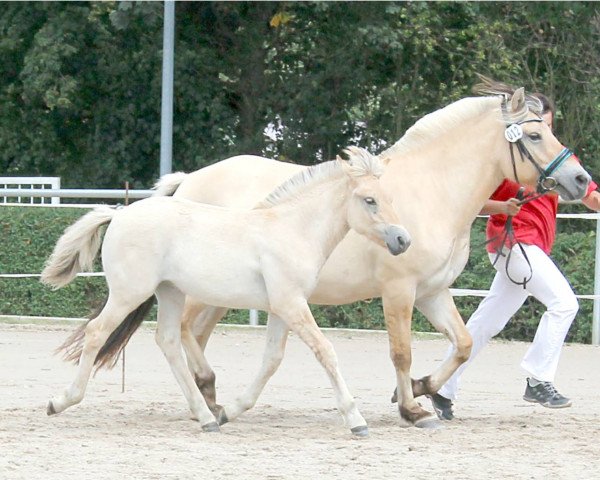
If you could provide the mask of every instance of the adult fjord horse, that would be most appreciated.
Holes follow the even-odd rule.
[[[470,354],[471,340],[448,289],[463,269],[468,257],[471,224],[487,199],[504,178],[511,178],[528,185],[551,184],[550,173],[557,183],[556,190],[566,199],[582,198],[590,178],[576,160],[563,152],[563,147],[539,116],[541,106],[536,99],[525,96],[523,89],[507,92],[503,86],[489,82],[482,88],[487,96],[465,98],[422,118],[394,145],[379,156],[388,165],[381,179],[382,186],[393,198],[394,208],[411,235],[413,245],[403,256],[392,258],[351,231],[337,247],[322,269],[317,286],[309,299],[310,303],[336,305],[382,296],[391,358],[397,374],[398,406],[403,425],[435,426],[438,420],[415,401],[416,396],[435,393]],[[164,177],[157,185],[157,195],[173,194],[177,197],[212,204],[250,208],[277,184],[306,167],[247,155],[228,159],[187,175],[180,173]],[[213,409],[220,409],[215,400],[214,373],[201,353],[214,326],[227,310],[200,304],[188,299],[183,322],[183,342],[198,386]],[[445,333],[455,347],[455,355],[442,364],[429,376],[411,382],[411,322],[413,306],[417,307],[439,331]],[[248,390],[232,406],[226,406],[222,417],[231,419],[252,406],[269,377],[277,368],[284,352],[288,330],[285,324],[269,317],[267,351],[259,374]],[[519,139],[505,133],[509,125],[521,135]]]
[[[352,146],[349,150],[351,164],[340,159],[304,170],[278,188],[252,210],[231,210],[169,197],[153,197],[121,209],[99,208],[87,214],[66,230],[58,242],[42,274],[42,281],[57,288],[69,283],[80,270],[90,267],[99,248],[101,226],[109,223],[102,246],[102,260],[109,291],[108,300],[99,315],[80,328],[63,346],[68,358],[79,362],[78,372],[71,386],[48,404],[47,414],[57,413],[81,401],[94,364],[101,366],[116,360],[121,349],[139,325],[155,294],[158,300],[157,340],[188,402],[193,415],[207,432],[218,430],[218,424],[197,387],[182,355],[180,323],[186,294],[211,305],[266,310],[298,335],[312,350],[326,371],[334,389],[338,406],[346,424],[356,435],[367,435],[367,427],[338,369],[335,352],[314,321],[306,300],[315,286],[320,269],[333,249],[351,228],[369,240],[365,244],[395,255],[403,252],[411,242],[406,230],[396,224],[397,215],[379,185],[382,166],[379,160],[361,149]]]

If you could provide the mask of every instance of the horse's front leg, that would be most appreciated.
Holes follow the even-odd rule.
[[[338,408],[344,420],[345,424],[355,436],[368,436],[368,428],[365,420],[360,413],[343,377],[338,366],[338,359],[332,344],[323,334],[316,323],[305,299],[298,298],[280,303],[271,301],[273,312],[285,320],[288,327],[310,348],[321,365],[325,369],[335,393]]]
[[[263,356],[263,360],[259,372],[245,392],[230,406],[225,407],[220,413],[218,419],[221,424],[225,423],[234,419],[247,410],[253,407],[268,381],[277,370],[283,358],[288,337],[289,329],[286,323],[276,315],[269,314],[267,325],[265,350]]]
[[[413,380],[413,392],[415,396],[435,394],[448,380],[461,364],[468,360],[472,346],[472,339],[456,307],[449,289],[444,289],[436,294],[424,298],[420,298],[416,303],[417,308],[421,311],[438,331],[445,334],[454,346],[453,353],[430,375],[417,380]]]
[[[403,426],[415,426],[425,428],[436,428],[440,423],[435,415],[422,408],[420,404],[414,399],[410,370],[412,361],[411,344],[411,326],[414,297],[414,291],[408,291],[399,284],[395,285],[386,285],[386,290],[382,297],[386,325],[390,347],[390,356],[396,372],[397,384],[396,392],[400,417]]]

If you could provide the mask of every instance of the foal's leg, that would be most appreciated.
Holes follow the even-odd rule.
[[[281,309],[272,308],[280,317],[284,318],[290,329],[300,337],[310,348],[327,373],[335,393],[338,407],[346,425],[351,429],[352,433],[358,436],[368,436],[368,428],[365,420],[360,413],[339,370],[337,356],[331,342],[326,338],[317,325],[306,301],[302,299],[292,304],[288,303]]]
[[[98,353],[111,334],[127,316],[131,312],[152,294],[151,292],[145,295],[137,297],[126,297],[111,292],[105,305],[100,314],[85,326],[83,347],[76,376],[72,384],[66,389],[64,393],[50,400],[47,407],[48,415],[59,413],[82,400]]]
[[[238,397],[232,405],[224,409],[219,420],[221,424],[236,418],[242,413],[254,406],[260,394],[268,381],[277,370],[283,358],[284,353],[289,331],[287,324],[274,314],[269,314],[267,325],[267,338],[261,367],[259,372],[251,384],[242,396]]]
[[[197,386],[214,415],[218,418],[223,408],[216,403],[215,375],[204,354],[206,344],[215,326],[228,310],[225,308],[208,306],[193,300],[187,297],[183,313],[181,329],[182,343],[188,360],[188,364]]]
[[[390,356],[396,371],[397,381],[398,406],[402,426],[433,427],[439,426],[439,422],[436,416],[422,408],[416,401],[413,395],[410,373],[410,369],[412,361],[411,342],[411,324],[414,299],[414,293],[402,289],[402,285],[388,283],[382,298],[386,325],[390,347]]]
[[[188,402],[193,418],[200,422],[204,431],[220,431],[217,422],[199,391],[187,366],[182,352],[181,335],[181,316],[186,296],[179,290],[169,284],[161,284],[156,292],[158,303],[158,312],[156,341],[162,350],[182,391]]]
[[[430,375],[417,380],[413,380],[412,387],[414,396],[436,393],[446,382],[458,368],[462,364],[469,359],[472,345],[472,339],[459,313],[449,290],[445,289],[435,295],[419,299],[417,306],[438,331],[445,334],[454,346],[453,354],[449,357]]]

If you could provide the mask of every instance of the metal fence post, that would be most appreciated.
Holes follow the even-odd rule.
[[[593,309],[592,332],[592,345],[600,345],[600,298],[597,297],[600,295],[600,223],[600,216],[596,220],[595,258],[594,292]]]
[[[173,93],[174,61],[174,40],[175,6],[174,0],[165,0],[164,5],[163,49],[162,91],[161,114],[161,132],[160,155],[160,176],[172,172],[172,146],[173,116]]]

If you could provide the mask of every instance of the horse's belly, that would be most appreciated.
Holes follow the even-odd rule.
[[[192,274],[188,273],[172,276],[169,281],[186,294],[203,303],[220,307],[267,310],[269,309],[269,301],[262,277],[258,273],[236,269],[225,272],[211,272],[210,269],[201,268]]]

